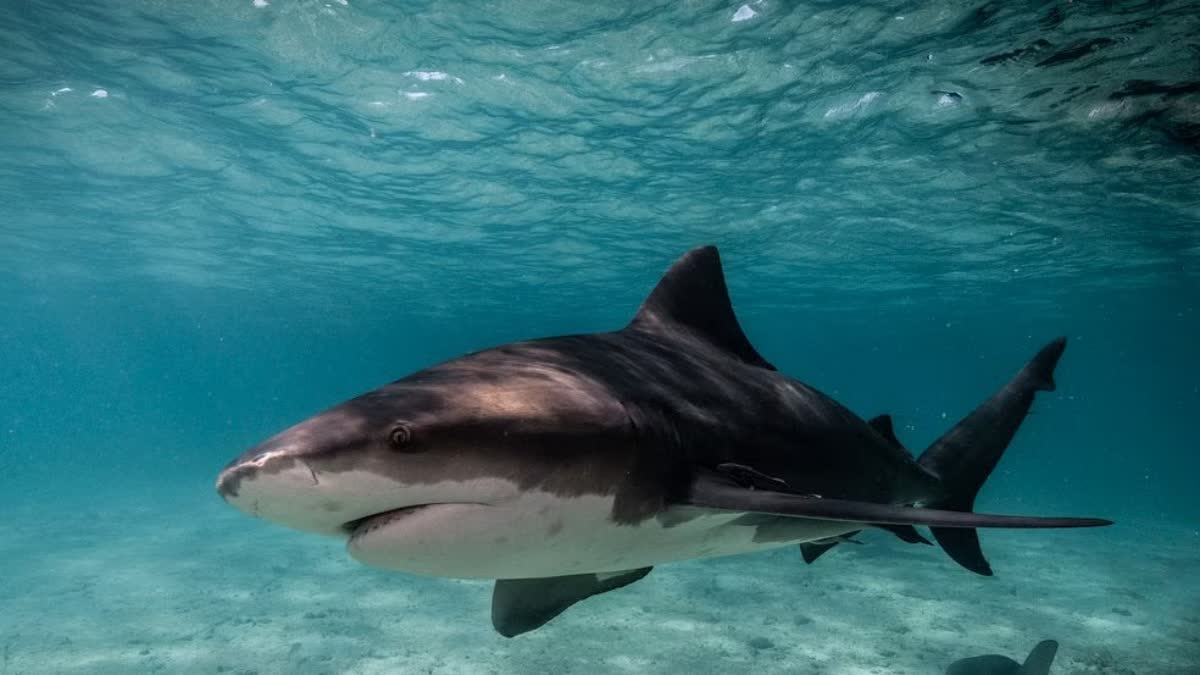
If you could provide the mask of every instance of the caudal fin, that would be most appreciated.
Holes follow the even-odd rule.
[[[1033,359],[1003,387],[930,446],[919,458],[918,463],[941,480],[944,492],[930,507],[953,511],[972,512],[978,492],[994,468],[1025,418],[1037,391],[1053,391],[1055,387],[1053,372],[1066,346],[1066,338],[1061,337],[1044,346]],[[967,569],[989,577],[993,572],[981,549],[976,530],[965,528],[931,527],[933,536],[951,558]]]

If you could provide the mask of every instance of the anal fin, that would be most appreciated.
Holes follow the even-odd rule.
[[[822,555],[840,543],[847,542],[857,544],[862,544],[862,542],[852,537],[860,532],[856,530],[837,537],[809,542],[799,544],[805,563],[811,564]],[[906,543],[918,543],[931,545],[933,544],[917,532],[912,526],[904,525],[876,525],[875,527],[891,532]]]
[[[510,638],[539,628],[576,603],[589,597],[624,587],[641,579],[651,571],[652,566],[632,570],[610,573],[591,573],[543,578],[513,579],[500,579],[495,582],[492,604],[492,619],[494,628],[502,635]]]
[[[916,544],[933,545],[930,541],[919,533],[912,525],[877,525],[877,527],[890,532],[906,543]]]
[[[812,564],[822,555],[834,547],[840,542],[835,540],[826,542],[809,542],[798,544],[805,564]]]

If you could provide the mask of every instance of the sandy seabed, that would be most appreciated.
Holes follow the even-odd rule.
[[[1200,527],[1127,521],[1102,530],[983,533],[996,577],[983,579],[960,569],[936,548],[902,544],[881,531],[862,535],[863,545],[843,545],[807,567],[794,547],[758,554],[661,566],[645,579],[627,588],[583,602],[540,630],[511,640],[495,635],[489,622],[490,583],[425,578],[368,569],[347,557],[339,541],[284,530],[241,516],[214,497],[120,508],[6,508],[0,531],[0,675],[35,673],[225,673],[231,675],[282,673],[589,673],[806,673],[833,675],[939,673],[956,658],[997,651],[1021,659],[1036,642],[1049,637],[1062,643],[1052,674],[1200,675]]]

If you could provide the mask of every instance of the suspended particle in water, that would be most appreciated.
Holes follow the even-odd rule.
[[[731,20],[734,22],[740,22],[748,20],[754,17],[757,13],[748,5],[742,5],[737,10]]]

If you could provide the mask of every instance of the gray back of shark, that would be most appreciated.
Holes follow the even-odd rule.
[[[824,394],[779,372],[753,348],[734,316],[715,247],[690,251],[668,271],[629,325],[619,331],[518,342],[465,355],[368,392],[275,435],[231,462],[218,477],[218,490],[228,502],[248,513],[294,528],[347,538],[350,555],[369,565],[428,575],[496,579],[492,621],[501,634],[513,635],[536,628],[577,601],[642,579],[658,563],[755,551],[789,544],[835,541],[865,527],[881,527],[908,541],[925,541],[912,526],[928,525],[952,557],[978,572],[988,573],[973,527],[1075,527],[1108,524],[1101,520],[971,514],[972,499],[1030,407],[1035,391],[1053,388],[1052,372],[1066,342],[1053,341],[1009,383],[916,461],[879,419],[867,422]]]
[[[966,658],[955,662],[947,668],[946,675],[1047,675],[1057,652],[1058,642],[1051,640],[1046,640],[1037,644],[1030,653],[1023,664],[1005,656],[994,654]]]

